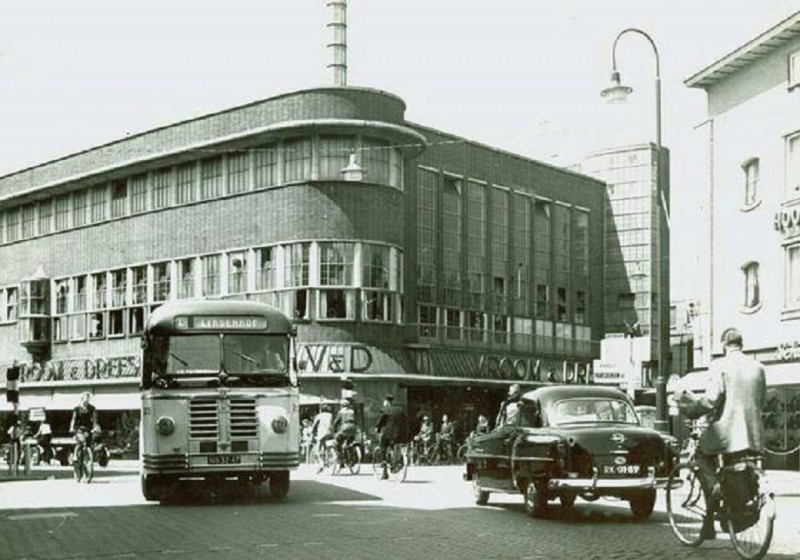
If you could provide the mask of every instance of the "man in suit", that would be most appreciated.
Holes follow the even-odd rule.
[[[719,491],[715,486],[715,475],[718,454],[728,461],[738,456],[759,455],[763,452],[765,439],[762,418],[763,409],[766,399],[766,385],[764,369],[761,363],[742,353],[743,343],[741,332],[734,328],[728,328],[723,333],[721,339],[726,355],[713,361],[709,369],[709,378],[704,395],[688,406],[695,409],[695,416],[699,413],[705,413],[708,419],[708,426],[700,438],[696,457],[704,484],[710,498],[703,529],[704,538],[713,538],[715,533],[713,522],[714,511],[717,507]]]
[[[394,396],[388,393],[384,399],[382,413],[376,426],[376,430],[380,433],[380,447],[383,457],[387,457],[387,451],[396,443],[405,443],[407,438],[407,420],[403,408],[398,405],[393,404]],[[383,466],[383,479],[387,479],[388,475],[386,462],[384,461]]]

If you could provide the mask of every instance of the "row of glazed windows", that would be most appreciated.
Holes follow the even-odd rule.
[[[228,196],[300,181],[317,180],[343,180],[342,169],[348,165],[350,155],[354,154],[364,173],[363,181],[403,189],[403,163],[401,150],[381,140],[352,135],[321,135],[311,137],[295,138],[247,149],[226,151],[197,160],[117,179],[9,209],[0,213],[0,244],[10,243],[141,213]]]
[[[784,247],[784,310],[791,311],[800,309],[800,244],[793,244]],[[762,303],[761,276],[760,264],[756,261],[748,261],[741,266],[742,280],[742,311],[751,313],[760,309]]]
[[[54,318],[54,339],[59,341],[139,334],[149,313],[164,301],[201,297],[224,297],[257,299],[275,305],[289,315],[302,320],[363,320],[395,323],[401,319],[403,254],[397,247],[365,242],[317,241],[259,247],[150,263],[51,280],[25,282],[19,287],[0,288],[0,321],[9,322],[30,318]]]
[[[502,313],[512,313],[565,322],[572,314],[576,323],[589,322],[586,315],[589,274],[589,211],[533,197],[528,194],[435,170],[421,167],[418,172],[419,180],[417,213],[418,217],[418,268],[417,273],[418,299],[425,303],[441,303],[447,306],[482,309]],[[437,258],[441,258],[441,275],[437,271]],[[567,284],[572,286],[572,294],[568,296]]]
[[[762,178],[761,159],[757,156],[746,159],[741,165],[741,211],[748,211],[759,205],[762,199]],[[785,199],[796,199],[800,190],[800,134],[794,134],[785,138],[785,162],[784,183]]]
[[[476,311],[426,305],[418,305],[418,334],[421,340],[435,341],[445,344],[450,343],[458,345],[465,343],[498,346],[507,346],[516,350],[552,353],[569,353],[588,354],[592,353],[591,327],[587,326],[503,315]]]

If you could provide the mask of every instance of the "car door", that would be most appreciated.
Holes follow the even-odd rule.
[[[504,407],[498,416],[500,424],[488,434],[474,438],[470,455],[483,486],[504,490],[513,490],[514,486],[511,476],[511,457],[514,441],[519,436],[518,417],[516,413],[508,414]]]

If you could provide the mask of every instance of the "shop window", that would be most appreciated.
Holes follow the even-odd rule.
[[[153,301],[158,302],[167,301],[170,297],[171,287],[170,264],[169,262],[154,264],[152,268],[153,272]]]
[[[744,208],[748,209],[753,206],[758,202],[758,189],[760,169],[760,163],[758,158],[751,158],[742,165],[742,169],[744,174]]]
[[[354,251],[354,244],[350,243],[319,243],[320,265],[320,284],[324,286],[351,286],[353,281]]]
[[[128,310],[120,309],[116,309],[108,312],[108,337],[118,337],[124,335],[125,319]]]
[[[179,271],[179,299],[193,298],[195,294],[195,273],[196,259],[191,258],[178,261]]]
[[[341,319],[353,319],[354,315],[353,311],[354,305],[354,290],[331,289],[319,290],[319,296],[318,319],[322,320]]]
[[[361,292],[362,300],[361,298],[362,320],[367,321],[390,322],[394,322],[394,295],[388,292],[384,292],[373,290],[364,290]]]
[[[223,173],[222,170],[222,160],[221,155],[203,160],[200,165],[201,172],[200,191],[200,200],[208,200],[219,197],[222,192]]]
[[[111,218],[118,218],[127,215],[128,193],[128,187],[126,178],[112,181],[111,186]]]
[[[176,203],[183,204],[193,202],[196,198],[196,193],[197,175],[195,162],[190,162],[177,166],[176,171]]]
[[[69,317],[70,340],[75,341],[81,341],[86,339],[87,331],[87,314],[76,314]]]
[[[257,270],[256,281],[256,290],[270,290],[276,288],[276,259],[277,247],[265,247],[257,249],[255,253],[256,257],[256,266]]]
[[[202,296],[220,295],[220,255],[209,255],[201,258],[202,272]]]
[[[273,186],[279,183],[277,174],[278,164],[278,151],[275,144],[256,148],[254,156],[254,182],[255,180],[254,188],[258,189]]]
[[[457,341],[462,339],[462,311],[455,309],[445,309],[445,336],[447,340]]]
[[[106,312],[95,312],[89,314],[89,339],[101,339],[105,337],[106,333]]]
[[[437,320],[437,309],[435,306],[425,305],[420,305],[418,308],[418,333],[420,338],[436,338]]]
[[[509,336],[508,329],[508,316],[496,315],[493,318],[493,335],[494,343],[505,345],[509,343],[508,336]]]
[[[22,239],[28,239],[34,236],[35,214],[35,205],[31,204],[22,207]]]
[[[138,335],[143,332],[145,317],[145,310],[143,306],[139,306],[128,309],[128,327],[127,331],[128,335]]]
[[[247,291],[247,256],[245,252],[229,253],[228,260],[228,294],[234,294],[243,293]]]
[[[88,191],[84,189],[72,193],[72,219],[74,227],[80,227],[87,224],[88,198]],[[58,210],[57,206],[56,229],[59,230],[65,229],[67,220],[64,220],[65,224],[59,225]],[[66,217],[68,218],[69,205],[66,205],[67,210]]]
[[[52,199],[46,199],[38,203],[38,233],[42,235],[49,234],[52,230],[53,208]]]
[[[158,209],[165,208],[171,205],[172,181],[173,171],[171,167],[154,171],[152,175],[152,209]]]
[[[485,317],[483,313],[479,311],[468,311],[468,337],[470,341],[477,342],[483,342],[485,339],[485,329],[486,331]]]
[[[284,178],[285,182],[290,182],[303,180],[307,180],[311,178],[311,150],[312,142],[310,138],[300,138],[285,141],[283,145],[284,149]]]
[[[104,221],[106,218],[106,207],[107,203],[106,198],[107,189],[105,184],[93,187],[91,191],[91,213],[92,223],[98,223]]]
[[[249,189],[249,172],[250,168],[249,163],[250,157],[248,152],[236,152],[228,155],[227,160],[228,186],[228,193],[233,194],[245,192]]]
[[[761,302],[760,298],[759,275],[759,264],[756,262],[748,262],[742,266],[744,289],[743,309],[751,311],[756,310]]]
[[[545,284],[537,283],[536,288],[536,316],[543,319],[549,319],[551,315],[549,292],[549,286]]]

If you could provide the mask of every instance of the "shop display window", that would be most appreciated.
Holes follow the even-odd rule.
[[[773,388],[768,391],[767,400],[764,410],[763,417],[766,438],[767,460],[776,464],[775,468],[800,468],[800,460],[798,460],[798,446],[800,446],[800,388],[790,387],[784,388]]]

